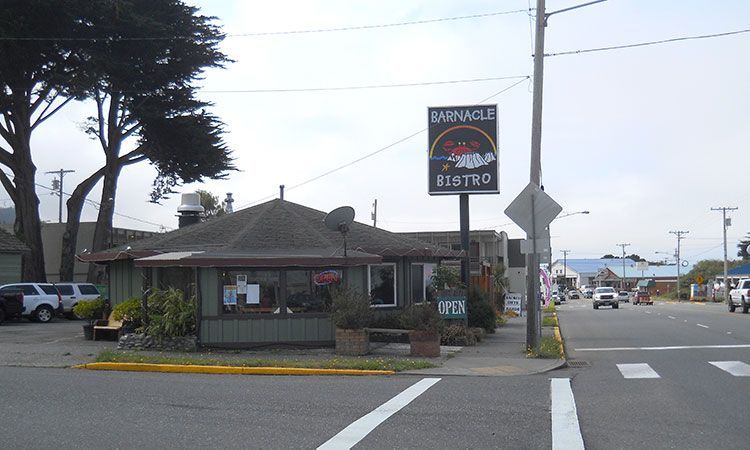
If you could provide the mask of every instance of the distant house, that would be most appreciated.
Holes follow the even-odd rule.
[[[564,260],[556,260],[551,267],[551,272],[552,278],[565,285],[577,287],[596,284],[595,279],[602,269],[609,268],[614,269],[619,266],[622,270],[623,259],[578,259],[568,258],[564,264]],[[625,263],[626,267],[635,268],[635,262],[631,259],[626,258]],[[565,275],[565,280],[562,279]]]
[[[4,230],[0,229],[0,285],[19,282],[22,278],[22,255],[30,250],[28,247],[12,234]]]
[[[82,260],[108,266],[110,299],[113,305],[142,293],[144,289],[154,286],[179,288],[198,300],[198,338],[201,345],[219,347],[248,347],[272,344],[329,345],[334,342],[334,329],[330,312],[331,300],[329,286],[346,286],[370,295],[372,309],[394,310],[426,299],[432,293],[430,277],[435,266],[445,259],[457,259],[461,253],[359,223],[352,223],[346,237],[346,248],[341,234],[324,226],[325,213],[299,204],[277,199],[204,222],[195,224],[103,252],[80,255]]]

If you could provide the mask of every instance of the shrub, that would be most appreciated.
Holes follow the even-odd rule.
[[[370,301],[368,296],[350,288],[338,288],[332,292],[332,317],[335,327],[343,329],[360,329],[369,326],[372,322],[373,316],[373,312],[370,306]]]
[[[100,298],[92,300],[81,300],[74,306],[73,311],[77,316],[88,320],[89,325],[93,325],[94,321],[101,317],[105,307],[105,301]]]
[[[477,342],[476,337],[473,332],[462,325],[454,324],[443,327],[441,331],[441,345],[464,346],[471,346],[476,345]]]
[[[405,328],[411,330],[434,332],[432,331],[439,331],[443,323],[442,319],[437,309],[437,305],[433,303],[425,303],[417,305],[411,305],[403,310],[400,317],[401,325]]]
[[[469,327],[477,327],[482,328],[489,333],[494,333],[495,327],[495,313],[486,296],[482,291],[475,287],[472,287],[469,292],[467,305],[468,323]]]
[[[172,288],[165,290],[156,289],[148,296],[147,305],[147,311],[148,323],[143,327],[143,331],[148,335],[161,338],[168,337],[179,337],[193,335],[196,327],[195,316],[197,308],[195,298],[185,300],[182,291]]]
[[[131,323],[135,327],[140,326],[143,317],[141,299],[136,297],[134,297],[118,304],[113,308],[112,313],[113,319]]]

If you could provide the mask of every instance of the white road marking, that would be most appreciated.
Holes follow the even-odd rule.
[[[617,364],[617,367],[620,371],[624,378],[629,379],[637,379],[656,378],[660,378],[657,372],[652,369],[648,364],[644,363],[638,363],[636,364]]]
[[[685,320],[683,321],[686,323],[689,321]]]
[[[550,387],[551,393],[551,416],[552,450],[565,449],[585,449],[580,429],[575,401],[571,387],[569,378],[550,378],[551,383]]]
[[[432,386],[442,379],[438,378],[424,378],[400,393],[379,407],[351,424],[317,448],[320,449],[349,449],[358,443],[384,421],[407,405]]]
[[[674,316],[668,316],[668,318],[673,320],[676,319]]]
[[[646,314],[650,314],[653,312],[649,311],[645,311]]]
[[[708,329],[710,327],[702,324],[697,323],[699,324],[696,324],[697,326]]]
[[[577,348],[573,351],[582,352],[609,351],[655,350],[674,350],[697,349],[721,349],[744,348],[750,348],[750,344],[732,344],[728,345],[709,345],[687,346],[675,346],[653,347],[622,347],[600,348]]]
[[[726,333],[730,335],[733,333],[730,331],[729,331]]]
[[[746,377],[750,376],[750,365],[740,361],[718,361],[709,363],[727,372],[736,377]]]

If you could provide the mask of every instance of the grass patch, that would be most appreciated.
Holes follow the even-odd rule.
[[[542,322],[542,326],[545,327],[554,327],[559,326],[558,323],[557,318],[554,316],[544,316]]]
[[[507,319],[502,315],[497,314],[496,317],[495,321],[496,327],[500,327],[506,324],[507,323]]]
[[[223,359],[194,356],[160,355],[146,355],[123,352],[103,351],[96,357],[96,362],[148,363],[153,364],[198,365],[244,367],[271,367],[294,368],[331,369],[378,370],[400,371],[431,368],[437,367],[433,363],[423,360],[392,358],[340,358],[305,360],[301,359],[273,359],[251,358]]]
[[[547,312],[555,312],[555,306],[554,302],[550,301],[550,302],[546,308],[544,308],[544,311]]]
[[[549,359],[557,359],[562,358],[559,342],[553,337],[545,336],[541,338],[540,344],[540,348],[538,353],[531,351],[528,352],[528,357],[534,358]]]

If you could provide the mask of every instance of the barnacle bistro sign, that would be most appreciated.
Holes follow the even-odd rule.
[[[497,130],[497,105],[477,105],[471,106],[437,107],[428,108],[429,174],[429,195],[460,194],[498,193]]]

